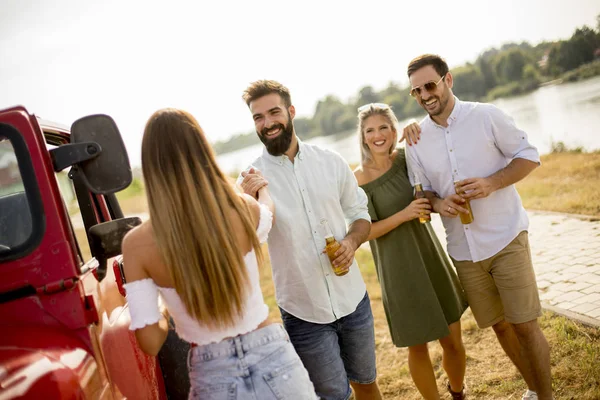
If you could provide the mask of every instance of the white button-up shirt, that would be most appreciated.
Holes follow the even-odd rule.
[[[455,98],[455,106],[447,121],[448,127],[439,126],[428,116],[420,122],[422,132],[420,141],[415,145],[407,147],[408,163],[412,173],[409,174],[411,181],[420,180],[425,190],[433,191],[443,198],[455,193],[454,181],[470,178],[487,177],[506,167],[514,158],[521,158],[540,163],[539,154],[536,148],[529,143],[525,132],[517,128],[513,119],[491,104],[467,102],[462,102]],[[528,229],[528,218],[514,184],[489,194],[487,198],[470,200],[474,220],[471,224],[463,225],[458,217],[454,218],[442,217],[446,233],[448,253],[456,260],[471,260],[476,262],[490,258],[505,247],[522,231]]]
[[[256,159],[250,167],[260,170],[269,183],[269,190],[275,205],[275,222],[268,238],[268,246],[274,279],[277,303],[281,308],[300,319],[315,323],[330,323],[353,312],[365,294],[366,287],[355,259],[346,276],[335,276],[327,255],[322,253],[325,246],[324,233],[320,223],[321,219],[326,218],[335,237],[339,241],[345,237],[348,225],[359,219],[370,221],[365,193],[359,186],[349,166],[339,154],[299,141],[299,150],[292,164],[286,155],[272,156],[264,148],[262,156]],[[244,179],[240,175],[238,185]]]

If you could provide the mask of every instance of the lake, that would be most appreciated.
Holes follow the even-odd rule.
[[[586,150],[595,150],[600,148],[600,76],[584,81],[543,87],[523,96],[499,99],[492,102],[513,117],[519,127],[527,132],[530,142],[537,147],[541,154],[549,153],[552,142],[562,141],[569,147],[582,147]],[[308,140],[307,142],[337,151],[351,164],[357,164],[360,159],[357,135],[319,137]],[[219,165],[227,173],[233,173],[242,170],[262,152],[262,143],[218,156]],[[400,121],[400,129],[407,124],[408,120]]]

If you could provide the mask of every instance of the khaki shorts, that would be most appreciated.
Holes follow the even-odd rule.
[[[477,262],[452,260],[456,268],[460,280],[477,323],[480,328],[487,328],[503,320],[515,324],[531,321],[542,315],[537,285],[531,258],[527,231],[522,231],[516,238],[497,254],[485,260]]]

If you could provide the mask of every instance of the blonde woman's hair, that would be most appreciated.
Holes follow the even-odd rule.
[[[247,270],[230,219],[232,210],[238,214],[260,262],[262,257],[252,215],[247,204],[237,193],[217,165],[214,153],[197,121],[189,113],[174,109],[163,109],[154,113],[147,122],[142,142],[142,166],[149,206],[151,224],[159,252],[172,277],[175,288],[190,315],[212,327],[231,327],[244,311],[244,301],[249,289]]]
[[[391,107],[373,104],[371,104],[368,108],[364,109],[358,113],[358,124],[357,128],[360,145],[361,159],[361,165],[365,164],[372,160],[372,154],[368,146],[364,140],[364,125],[366,120],[371,116],[380,115],[384,117],[390,124],[393,131],[396,135],[395,143],[397,139],[397,131],[398,121]],[[395,145],[390,147],[390,154],[395,150],[396,146]]]

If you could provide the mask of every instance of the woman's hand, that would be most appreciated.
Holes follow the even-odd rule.
[[[432,208],[430,202],[427,198],[422,198],[412,201],[403,211],[407,221],[409,221],[431,213]]]
[[[410,146],[417,143],[420,139],[421,128],[418,122],[413,122],[403,128],[403,135],[399,142],[400,144],[404,140],[406,140],[407,144]]]
[[[250,168],[249,172],[242,172],[241,174],[244,179],[243,180],[240,185],[243,191],[247,194],[258,200],[258,193],[260,189],[268,185],[268,181],[264,178],[262,174],[258,169]]]

